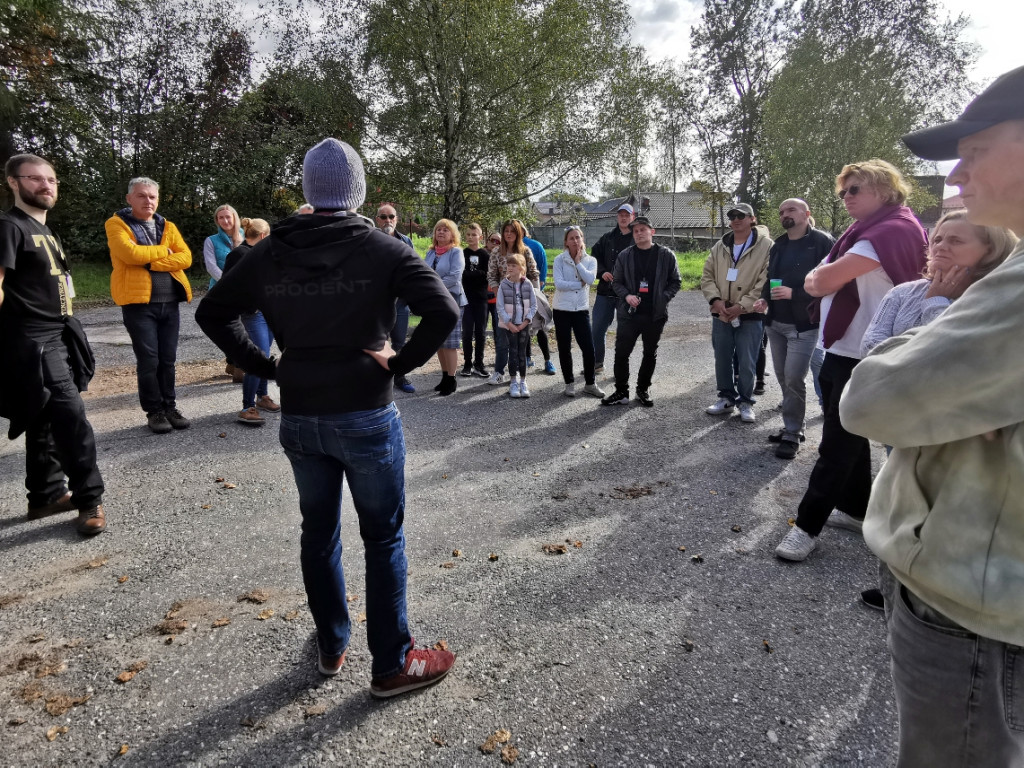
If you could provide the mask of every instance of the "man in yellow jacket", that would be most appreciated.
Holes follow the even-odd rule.
[[[129,181],[126,207],[106,221],[105,226],[113,269],[111,277],[111,295],[116,304],[122,307],[123,321],[131,339],[137,362],[137,379],[141,406],[146,413],[149,429],[159,434],[190,427],[190,422],[177,409],[175,393],[175,367],[179,330],[179,302],[192,299],[191,287],[183,270],[191,266],[191,253],[174,224],[156,213],[159,200],[158,183],[143,176]]]

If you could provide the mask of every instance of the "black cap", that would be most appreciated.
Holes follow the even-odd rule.
[[[1009,120],[1024,119],[1024,66],[1002,75],[971,102],[957,120],[911,133],[903,137],[903,141],[914,154],[924,159],[936,161],[958,159],[957,145],[960,139]]]
[[[638,216],[631,221],[629,225],[630,229],[637,225],[644,225],[649,228],[653,228],[653,227],[648,217],[644,216]]]

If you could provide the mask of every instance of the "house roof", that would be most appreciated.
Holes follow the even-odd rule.
[[[711,226],[710,216],[707,208],[702,206],[701,194],[696,192],[679,192],[675,193],[647,193],[641,196],[648,204],[644,211],[654,228],[660,230],[672,229],[674,215],[674,226],[678,228],[698,228]]]

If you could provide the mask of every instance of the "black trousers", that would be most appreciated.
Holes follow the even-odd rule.
[[[29,507],[44,506],[57,500],[70,489],[77,508],[90,509],[101,502],[104,486],[98,467],[94,433],[87,419],[84,404],[74,382],[66,348],[61,339],[43,344],[42,362],[43,384],[50,393],[50,398],[45,407],[26,428],[26,486]]]
[[[137,380],[141,407],[147,414],[172,410],[176,407],[175,378],[175,368],[180,322],[178,301],[149,304],[130,304],[122,306],[123,320],[130,337],[137,362]]]
[[[819,535],[834,507],[859,520],[865,516],[871,489],[871,466],[869,441],[865,438],[848,432],[842,426],[839,414],[840,395],[859,360],[826,352],[819,379],[824,401],[824,416],[819,455],[811,474],[808,487],[798,509],[796,524],[811,536]]]
[[[648,391],[651,385],[656,364],[657,349],[667,318],[656,321],[649,316],[624,314],[620,313],[617,326],[615,347],[614,372],[616,391],[628,393],[630,372],[629,367],[629,359],[638,339],[642,339],[643,353],[637,381],[637,392]]]
[[[560,364],[565,383],[575,382],[571,343],[573,334],[582,353],[585,383],[590,385],[595,383],[595,355],[589,310],[570,311],[554,309],[553,316]]]
[[[463,351],[466,366],[474,365],[479,368],[483,368],[484,340],[488,314],[488,306],[486,298],[467,297],[469,302],[465,308],[462,321],[463,337]],[[476,347],[474,352],[474,340]]]

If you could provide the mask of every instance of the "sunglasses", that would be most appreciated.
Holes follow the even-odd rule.
[[[378,214],[376,218],[386,220],[391,220],[396,219],[396,214]]]
[[[848,195],[852,196],[856,196],[861,191],[862,187],[859,185],[853,185],[845,189],[841,189],[838,193],[839,200],[843,200]]]
[[[570,225],[565,228],[565,232],[567,233],[571,231],[580,231],[582,234],[582,231],[580,227],[576,225]]]
[[[747,217],[747,213],[733,211],[728,213],[727,216],[730,221],[741,220]]]

